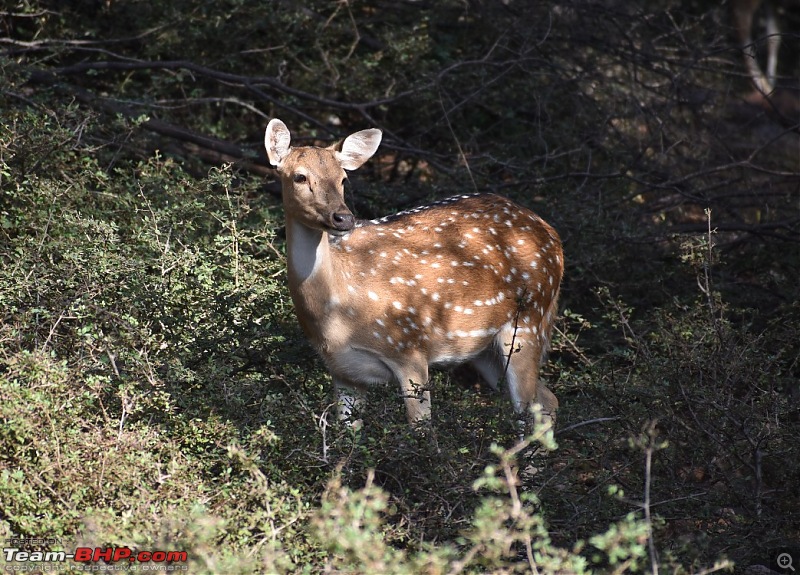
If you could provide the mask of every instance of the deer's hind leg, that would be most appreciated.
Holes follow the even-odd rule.
[[[516,412],[526,423],[529,418],[529,409],[534,403],[541,404],[543,416],[554,424],[558,402],[554,394],[539,381],[539,369],[544,351],[545,339],[539,336],[538,329],[528,328],[517,328],[509,323],[497,336],[496,343],[502,364],[502,373],[505,377],[511,401]]]

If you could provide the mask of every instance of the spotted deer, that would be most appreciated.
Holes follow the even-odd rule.
[[[348,420],[370,386],[391,382],[400,386],[409,422],[414,423],[430,418],[429,366],[470,363],[494,389],[505,378],[513,407],[523,417],[531,403],[540,403],[545,414],[553,418],[559,401],[539,380],[539,366],[545,357],[555,317],[563,266],[562,244],[554,229],[534,213],[501,196],[490,194],[461,195],[378,219],[358,221],[345,204],[343,196],[346,171],[357,169],[375,153],[383,135],[375,128],[350,134],[340,145],[327,148],[290,146],[290,132],[282,121],[273,118],[266,127],[265,142],[268,157],[280,177],[286,223],[288,282],[299,323],[330,371],[338,397],[339,418]]]
[[[743,52],[745,66],[752,82],[757,92],[768,95],[774,91],[777,70],[780,36],[774,7],[770,1],[758,0],[732,0],[731,5],[733,23],[738,42]],[[766,72],[762,71],[758,63],[756,55],[756,43],[753,39],[753,19],[761,4],[765,4],[765,23],[767,38],[767,63]]]

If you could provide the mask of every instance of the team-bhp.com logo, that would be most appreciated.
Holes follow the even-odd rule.
[[[58,565],[71,561],[84,564],[82,571],[104,571],[113,565],[118,572],[120,566],[127,566],[138,571],[173,572],[187,570],[188,554],[184,551],[135,551],[127,547],[78,547],[71,553],[64,551],[26,551],[16,547],[4,547],[2,553],[6,564],[3,571],[15,572],[42,571],[43,563],[53,566],[43,571],[58,571]],[[101,562],[112,565],[101,565]]]

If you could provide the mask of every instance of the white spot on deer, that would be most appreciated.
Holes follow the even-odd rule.
[[[375,292],[371,291],[368,291],[368,294],[367,294],[370,299],[376,301],[380,298],[378,296]]]
[[[402,308],[402,304],[398,301],[394,301],[392,304],[395,309],[401,310]]]

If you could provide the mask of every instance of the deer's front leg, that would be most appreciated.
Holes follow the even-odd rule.
[[[356,430],[360,428],[363,423],[361,419],[354,419],[354,415],[360,412],[364,405],[366,400],[365,395],[365,390],[348,383],[341,379],[334,377],[333,379],[335,391],[337,399],[337,409],[338,419]]]
[[[396,376],[400,384],[402,395],[405,403],[407,416],[408,420],[412,425],[430,420],[431,416],[431,395],[428,387],[428,367],[425,362],[412,368],[404,370]]]

